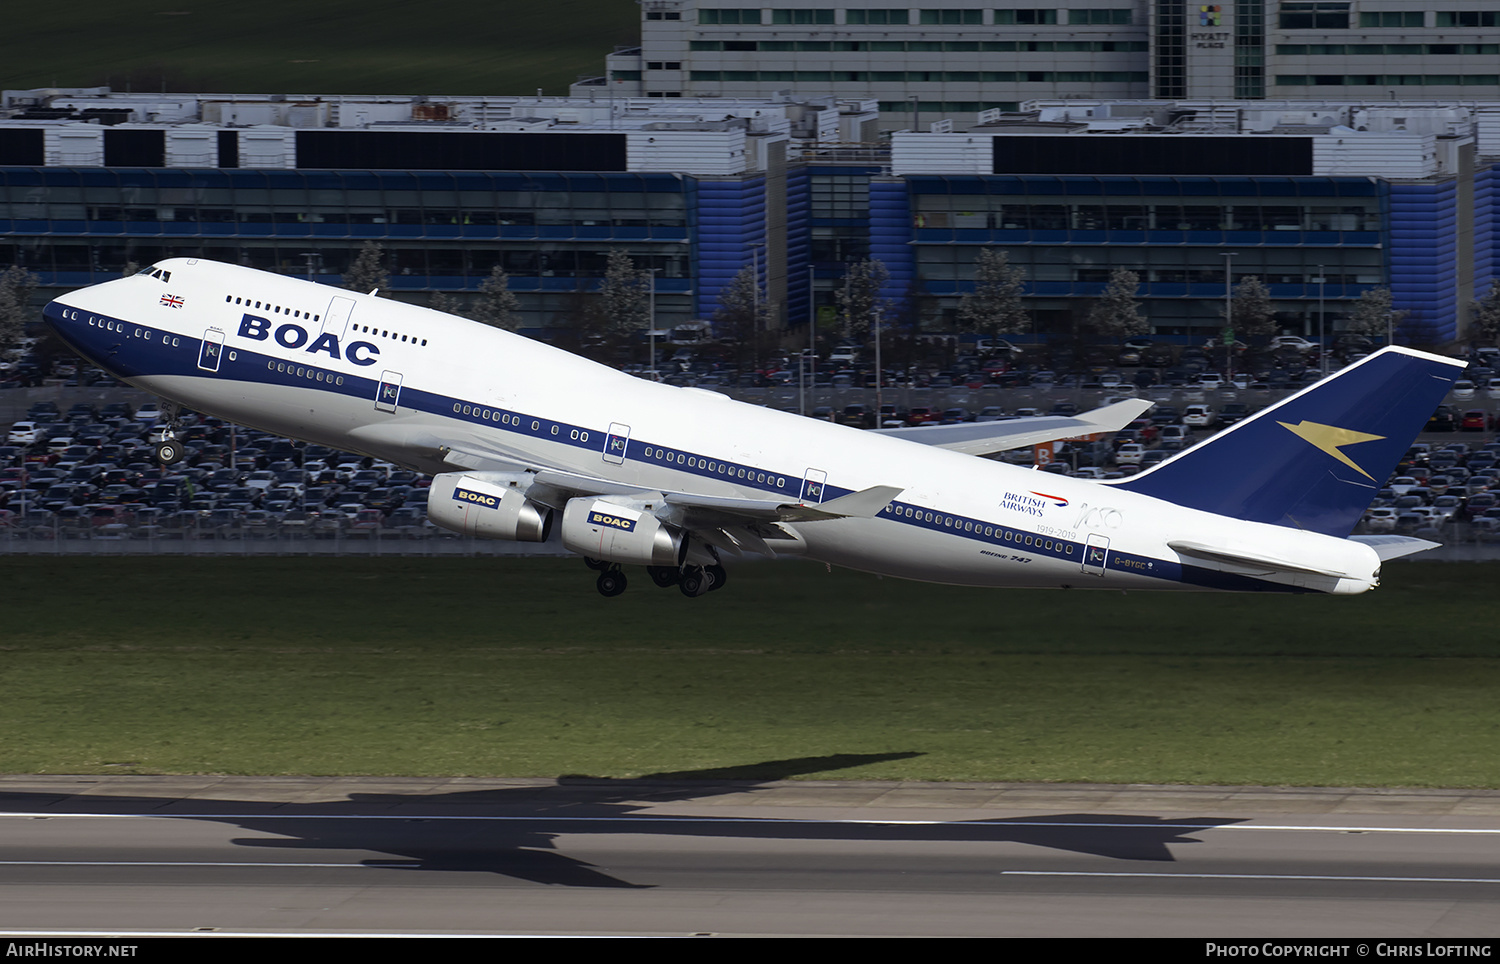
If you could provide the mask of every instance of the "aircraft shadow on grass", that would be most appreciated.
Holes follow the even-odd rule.
[[[393,856],[363,861],[367,866],[394,869],[491,873],[542,884],[576,887],[647,888],[655,885],[628,882],[557,850],[557,837],[598,833],[673,836],[731,837],[741,839],[948,842],[1010,842],[1125,860],[1174,861],[1169,846],[1196,843],[1194,832],[1242,822],[1241,818],[1167,818],[1087,813],[931,823],[837,822],[673,814],[656,820],[642,810],[666,803],[696,801],[754,791],[757,786],[803,775],[913,757],[919,753],[843,754],[761,762],[745,766],[659,773],[641,779],[614,781],[577,777],[546,785],[434,793],[351,793],[347,801],[269,805],[263,800],[199,799],[0,790],[0,812],[107,812],[214,821],[276,836],[235,839],[244,847],[317,851],[372,851]]]

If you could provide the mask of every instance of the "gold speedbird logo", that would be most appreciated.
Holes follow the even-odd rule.
[[[1356,470],[1373,482],[1377,480],[1342,451],[1343,447],[1386,437],[1304,420],[1295,425],[1285,422],[1277,422],[1281,426],[1342,463]]]

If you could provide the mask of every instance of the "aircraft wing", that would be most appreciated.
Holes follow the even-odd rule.
[[[937,426],[921,426],[875,430],[877,434],[918,442],[972,455],[981,456],[1064,438],[1118,431],[1145,413],[1154,403],[1144,399],[1129,399],[1073,417],[1045,416],[1013,419],[1005,421]]]
[[[712,496],[694,492],[646,489],[599,477],[531,464],[522,469],[535,477],[527,496],[560,511],[569,499],[582,496],[620,496],[649,503],[661,501],[654,514],[664,522],[689,531],[703,541],[737,555],[744,549],[775,556],[763,537],[787,536],[764,528],[778,523],[813,522],[844,518],[873,518],[904,490],[898,487],[877,485],[820,503],[807,503],[785,499],[761,499]],[[443,458],[453,464],[476,470],[513,472],[518,466],[508,453],[492,452],[475,443],[460,443],[443,448]]]
[[[643,490],[608,480],[559,470],[542,468],[535,471],[536,480],[543,485],[575,495],[624,495],[638,497],[658,495],[669,509],[664,520],[689,528],[719,527],[757,522],[805,522],[844,518],[873,518],[904,490],[890,486],[875,486],[821,503],[805,503],[787,500],[767,500],[712,496],[685,491]]]

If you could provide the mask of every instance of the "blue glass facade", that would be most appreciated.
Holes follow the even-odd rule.
[[[703,180],[698,183],[696,214],[697,229],[693,247],[699,282],[695,308],[701,318],[710,318],[717,308],[719,294],[747,264],[758,263],[759,282],[764,290],[766,275],[766,185],[763,176],[745,179]]]
[[[0,168],[0,263],[19,263],[40,276],[45,287],[70,288],[118,277],[126,263],[144,264],[170,256],[201,256],[336,283],[365,240],[377,241],[385,248],[393,290],[409,292],[474,290],[498,264],[506,269],[530,326],[557,323],[570,297],[597,289],[611,248],[625,249],[640,267],[657,268],[658,307],[666,317],[691,318],[696,280],[693,250],[697,192],[694,179],[673,174]]]
[[[1390,189],[1390,238],[1389,283],[1395,308],[1410,312],[1402,325],[1424,343],[1444,343],[1458,336],[1458,228],[1459,220],[1457,183],[1449,181],[1440,183],[1391,184]]]
[[[1386,249],[1393,241],[1387,228],[1388,184],[1365,177],[1140,176],[1136,177],[995,175],[991,176],[909,176],[917,270],[949,311],[972,285],[972,267],[980,246],[1000,247],[1024,274],[1041,329],[1064,323],[1103,291],[1113,270],[1124,267],[1139,274],[1145,312],[1161,332],[1183,334],[1211,331],[1221,326],[1227,264],[1235,282],[1252,275],[1267,283],[1283,327],[1301,331],[1312,328],[1321,276],[1331,311],[1367,288],[1387,283]]]
[[[812,309],[830,311],[845,265],[869,256],[883,260],[891,274],[883,296],[899,304],[913,289],[926,293],[923,328],[953,331],[958,298],[972,287],[973,266],[981,246],[998,246],[1023,272],[1039,331],[1065,330],[1121,266],[1139,274],[1145,311],[1162,334],[1197,335],[1218,329],[1225,286],[1226,255],[1234,280],[1256,275],[1268,285],[1283,329],[1314,334],[1320,289],[1334,318],[1369,287],[1390,286],[1410,340],[1439,344],[1460,337],[1467,305],[1500,269],[1500,168],[1480,167],[1473,177],[1471,212],[1456,178],[1402,183],[1370,177],[1194,176],[886,175],[869,164],[792,164],[785,175],[785,212],[768,210],[777,193],[764,174],[714,178],[658,173],[544,173],[0,167],[0,264],[17,263],[40,275],[45,288],[72,288],[117,277],[125,266],[172,256],[202,256],[336,283],[364,241],[377,240],[386,250],[394,290],[420,302],[431,290],[455,294],[475,290],[497,265],[507,270],[529,327],[566,326],[602,278],[610,249],[624,249],[640,267],[656,269],[657,305],[662,324],[713,316],[720,290],[759,253],[762,281],[784,274],[787,324],[799,329]],[[766,264],[781,249],[786,264]]]
[[[1476,171],[1474,190],[1474,229],[1473,250],[1475,297],[1482,297],[1500,272],[1500,217],[1497,217],[1496,206],[1500,204],[1500,168],[1490,167]]]

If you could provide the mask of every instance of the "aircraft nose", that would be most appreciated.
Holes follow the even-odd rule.
[[[123,329],[123,323],[115,321],[103,308],[108,299],[99,295],[97,287],[67,293],[49,302],[43,309],[43,318],[48,327],[66,344],[76,352],[97,363],[101,339],[117,339],[117,332]]]
[[[61,298],[50,301],[44,308],[43,313],[44,321],[53,332],[62,336],[76,321],[79,310]]]

